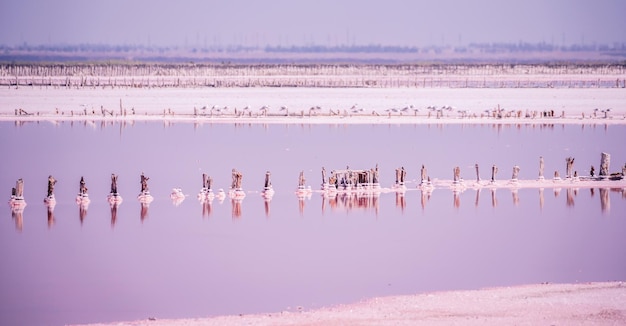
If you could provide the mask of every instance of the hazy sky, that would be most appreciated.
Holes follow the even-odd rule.
[[[468,44],[474,42],[545,42],[557,45],[626,42],[626,0],[527,0],[515,1],[493,0],[472,0],[462,1],[440,0],[425,1],[417,0],[312,0],[308,1],[284,0],[251,1],[241,0],[180,0],[172,1],[100,0],[22,0],[18,1],[2,0],[0,4],[0,44],[11,45],[26,43],[33,45],[42,44],[137,44],[167,46],[226,46],[235,44],[254,45],[365,45],[371,44],[416,46]]]

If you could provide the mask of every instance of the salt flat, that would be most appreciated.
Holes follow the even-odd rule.
[[[0,88],[0,120],[99,120],[103,119],[120,120],[173,120],[198,122],[285,123],[506,123],[585,123],[626,124],[626,91],[621,88],[501,88],[476,89],[456,88],[215,88],[67,88],[26,87],[11,88]],[[500,111],[500,118],[493,115]]]

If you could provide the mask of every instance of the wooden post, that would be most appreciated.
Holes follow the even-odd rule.
[[[15,192],[15,196],[18,198],[23,198],[23,186],[24,188],[23,178],[22,180],[21,178],[17,180],[16,185]]]
[[[539,180],[544,180],[544,160],[542,156],[540,156],[539,167]]]
[[[51,175],[49,175],[48,180],[47,197],[49,197],[53,196],[54,188],[56,182],[55,178]]]
[[[601,153],[601,160],[599,176],[603,177],[604,178],[608,178],[609,174],[610,174],[609,170],[610,162],[610,154],[606,153],[602,152],[604,153]]]
[[[82,195],[86,195],[88,190],[85,183],[84,178],[82,175],[79,184],[79,194]]]
[[[574,161],[574,158],[570,157],[566,158],[566,178],[572,178],[572,174]]]
[[[479,166],[476,162],[475,166],[476,174],[476,181],[479,182],[480,182],[479,170]]]
[[[271,183],[270,176],[271,176],[270,171],[267,171],[265,177],[264,187],[265,189],[269,189],[271,187]]]
[[[110,193],[112,194],[116,194],[118,193],[117,188],[117,180],[118,176],[114,174],[112,174],[111,177],[111,188]]]
[[[149,190],[148,187],[147,182],[149,179],[149,177],[145,177],[144,173],[142,171],[141,177],[140,175],[141,181],[140,179],[141,187],[141,191],[142,193],[146,193],[150,191]]]
[[[513,181],[517,181],[518,179],[518,175],[520,170],[519,165],[518,167],[517,165],[513,167],[512,180]]]

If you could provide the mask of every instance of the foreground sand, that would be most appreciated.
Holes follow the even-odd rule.
[[[224,316],[200,319],[157,320],[149,319],[100,325],[222,325],[411,325],[626,325],[626,284],[619,282],[602,283],[568,284],[543,284],[468,291],[458,291],[391,297],[376,298],[354,304],[331,307],[310,311],[269,313],[253,315]]]

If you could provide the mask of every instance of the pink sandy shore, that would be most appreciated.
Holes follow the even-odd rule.
[[[301,310],[251,315],[221,316],[217,317],[186,319],[162,319],[149,318],[142,320],[93,325],[172,325],[176,326],[213,325],[622,325],[626,324],[626,285],[620,281],[600,283],[568,284],[542,284],[464,291],[440,292],[401,296],[375,298],[357,303],[323,308],[309,311]]]

